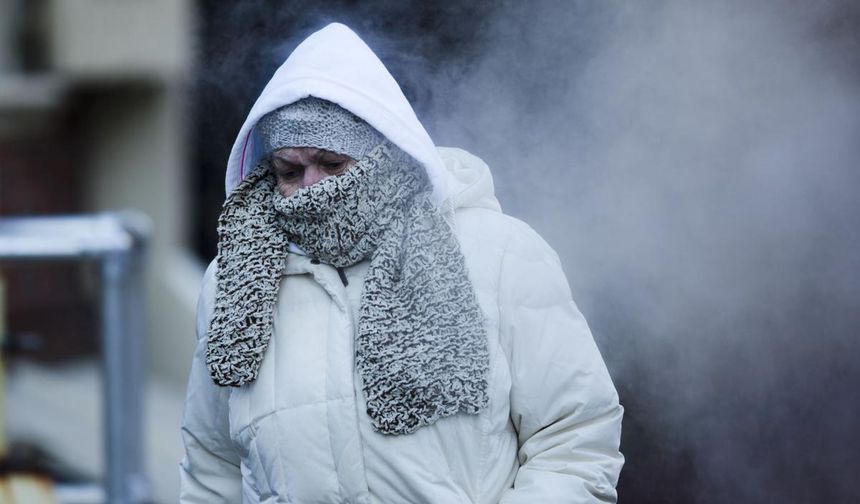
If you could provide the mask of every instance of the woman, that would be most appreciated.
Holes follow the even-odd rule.
[[[624,460],[618,450],[622,412],[617,395],[583,317],[574,304],[556,254],[528,226],[501,213],[486,164],[462,150],[435,148],[394,80],[371,50],[347,27],[334,23],[307,38],[277,71],[249,113],[228,161],[225,205],[219,224],[219,255],[207,271],[200,298],[197,349],[190,378],[183,427],[182,502],[524,503],[565,502],[615,502],[615,483]]]

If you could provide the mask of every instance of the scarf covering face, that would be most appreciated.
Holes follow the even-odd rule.
[[[370,258],[360,303],[355,361],[367,403],[367,412],[376,431],[388,434],[407,434],[457,412],[477,414],[488,404],[489,355],[483,317],[457,241],[447,223],[430,200],[431,188],[423,168],[392,144],[384,141],[341,176],[331,176],[286,198],[277,191],[275,177],[265,161],[229,196],[219,220],[219,243],[217,289],[214,313],[208,333],[207,364],[216,385],[239,386],[255,381],[272,332],[273,311],[287,259],[288,243],[293,241],[310,256],[334,267],[346,267]]]

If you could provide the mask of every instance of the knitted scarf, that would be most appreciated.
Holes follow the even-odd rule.
[[[430,199],[431,186],[422,167],[392,144],[384,141],[341,176],[329,177],[286,198],[276,190],[276,179],[265,161],[244,180],[228,198],[219,221],[219,245],[216,302],[208,333],[207,364],[215,384],[238,387],[255,380],[272,332],[273,311],[288,255],[286,250],[291,240],[313,258],[334,267],[347,267],[370,257],[359,308],[355,359],[373,428],[385,434],[405,434],[459,412],[477,414],[487,405],[489,357],[484,321],[457,239]]]

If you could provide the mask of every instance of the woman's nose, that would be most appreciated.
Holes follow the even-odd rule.
[[[302,183],[302,187],[308,187],[316,183],[325,178],[326,174],[320,168],[315,165],[312,165],[305,168]]]

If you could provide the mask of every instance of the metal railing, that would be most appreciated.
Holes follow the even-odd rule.
[[[142,260],[151,225],[148,218],[137,212],[126,212],[76,216],[0,218],[0,262],[21,261],[81,260],[97,263],[101,282],[101,355],[103,406],[105,425],[105,495],[111,504],[141,504],[150,500],[150,488],[144,472],[142,442],[144,377]]]

